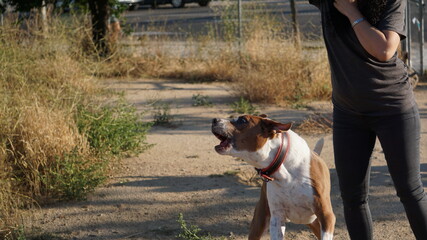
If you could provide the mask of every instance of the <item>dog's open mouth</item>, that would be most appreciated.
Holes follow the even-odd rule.
[[[221,141],[219,145],[215,146],[215,150],[218,152],[222,152],[229,148],[231,145],[231,139],[226,136],[222,135],[218,133],[213,132],[214,135]]]

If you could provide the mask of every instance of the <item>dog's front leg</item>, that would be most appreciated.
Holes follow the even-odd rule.
[[[278,215],[274,215],[272,214],[270,221],[270,239],[273,240],[283,240],[284,238],[286,227],[284,222],[283,221],[283,216]]]
[[[270,216],[270,210],[268,204],[267,195],[266,191],[267,187],[266,183],[264,182],[261,188],[260,198],[256,206],[250,228],[250,233],[248,239],[249,240],[260,240],[263,234],[267,228],[269,224]]]

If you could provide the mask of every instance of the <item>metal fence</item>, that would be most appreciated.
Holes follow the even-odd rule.
[[[423,43],[427,41],[425,32],[427,28],[425,25],[427,21],[424,21],[425,9],[424,4],[424,0],[408,0],[407,4],[406,15],[405,21],[407,29],[407,37],[404,41],[402,45],[402,50],[406,54],[408,65],[419,75],[427,75],[427,44]],[[239,4],[239,20],[239,40],[241,36],[242,14],[241,4],[241,0],[237,0]],[[0,6],[0,26],[3,25],[3,18],[2,9]],[[299,2],[304,2],[307,7],[309,5],[307,0],[296,0]],[[302,11],[310,11],[310,9],[305,9]],[[0,4],[2,4],[4,0],[0,0]],[[283,0],[284,2],[288,2],[290,0]],[[313,29],[309,29],[308,31],[313,31]],[[306,23],[305,26],[309,26]]]
[[[424,75],[426,67],[425,65],[427,62],[425,44],[424,45],[425,37],[425,32],[424,9],[424,0],[408,0],[406,15],[407,38],[405,40],[403,44],[403,49],[407,54],[409,66],[413,68],[419,75]]]

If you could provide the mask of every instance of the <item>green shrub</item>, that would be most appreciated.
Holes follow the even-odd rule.
[[[53,198],[61,200],[82,200],[86,198],[87,193],[91,192],[106,179],[105,172],[107,166],[106,161],[97,161],[84,160],[85,158],[75,152],[65,155],[56,162],[56,166],[51,167],[48,175],[44,176],[44,181],[50,192]]]
[[[231,106],[233,110],[235,113],[244,114],[256,114],[258,113],[255,107],[247,100],[242,97],[239,97],[241,98],[237,101],[231,104]]]
[[[170,104],[168,103],[160,103],[155,106],[155,111],[153,115],[154,119],[154,125],[167,126],[172,126],[172,122],[174,117],[172,115],[170,112]]]
[[[181,229],[181,233],[177,236],[179,239],[188,240],[215,240],[215,238],[211,237],[210,234],[202,235],[201,236],[201,231],[202,231],[198,226],[194,225],[192,225],[188,226],[183,217],[183,213],[180,213],[177,221],[180,225]]]
[[[137,113],[135,107],[122,101],[120,101],[114,104],[97,108],[89,108],[80,106],[77,115],[77,125],[80,132],[85,135],[91,148],[99,154],[107,154],[118,155],[122,153],[131,153],[136,154],[141,152],[149,146],[145,143],[146,135],[152,124],[150,123],[144,123],[140,121],[142,115]]]
[[[192,96],[193,104],[191,105],[196,106],[209,106],[207,107],[213,106],[213,104],[210,99],[209,96],[207,96],[199,94],[196,94]]]

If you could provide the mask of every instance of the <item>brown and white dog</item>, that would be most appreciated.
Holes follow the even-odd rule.
[[[264,232],[269,218],[270,232],[270,239],[284,239],[286,221],[301,224],[305,224],[309,226],[318,239],[325,240],[333,239],[335,219],[330,199],[330,181],[329,170],[326,165],[318,155],[310,150],[305,140],[291,130],[291,123],[283,124],[269,119],[264,115],[257,116],[245,115],[232,120],[220,119],[213,119],[212,126],[212,133],[222,142],[214,148],[217,153],[241,158],[256,168],[261,176],[266,180],[261,190],[261,196],[254,213],[249,239],[259,239]]]

